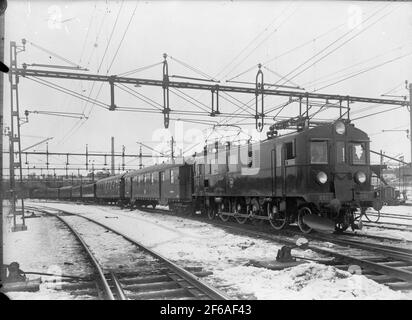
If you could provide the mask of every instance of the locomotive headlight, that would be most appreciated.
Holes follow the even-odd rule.
[[[345,124],[343,122],[339,121],[337,122],[336,122],[335,126],[335,130],[337,134],[341,134],[341,135],[345,133],[346,127],[345,129]]]
[[[359,184],[365,183],[366,181],[366,174],[364,172],[360,171],[358,171],[355,175],[355,181]]]
[[[328,178],[327,174],[325,172],[321,171],[319,172],[318,173],[316,177],[317,177],[317,181],[321,184],[325,184],[327,182]]]

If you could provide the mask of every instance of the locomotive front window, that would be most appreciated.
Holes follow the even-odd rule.
[[[327,164],[328,162],[327,149],[327,141],[312,141],[310,147],[311,159],[311,163],[314,164]]]
[[[343,141],[337,141],[336,144],[336,159],[337,163],[344,163],[345,161],[345,142]]]
[[[351,144],[351,150],[352,164],[366,164],[366,150],[365,143],[356,143],[356,142]]]

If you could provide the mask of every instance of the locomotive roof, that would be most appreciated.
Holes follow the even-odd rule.
[[[146,173],[149,172],[153,172],[160,171],[168,169],[173,168],[184,166],[186,165],[186,162],[182,163],[176,164],[178,163],[172,164],[169,163],[165,164],[158,164],[154,165],[144,168],[128,172],[123,176],[126,177],[133,176]]]

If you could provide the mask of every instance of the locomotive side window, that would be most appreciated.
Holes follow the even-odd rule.
[[[336,159],[337,163],[344,163],[345,161],[345,142],[343,141],[337,141],[336,144]]]
[[[327,141],[311,141],[310,149],[311,157],[311,163],[314,164],[327,164],[328,162],[327,149]]]
[[[366,164],[366,150],[365,143],[351,143],[351,154],[352,164]]]

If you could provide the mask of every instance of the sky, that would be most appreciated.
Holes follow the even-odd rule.
[[[412,3],[329,1],[120,1],[9,1],[6,13],[5,50],[6,64],[9,56],[9,42],[27,40],[25,51],[18,55],[18,63],[37,64],[71,65],[67,61],[88,69],[90,74],[117,75],[146,66],[157,65],[127,76],[161,80],[163,53],[168,55],[169,74],[192,77],[213,77],[225,85],[240,85],[226,80],[250,82],[253,88],[259,62],[263,64],[265,83],[277,83],[281,75],[290,81],[280,83],[322,93],[378,98],[384,93],[403,96],[408,95],[404,80],[412,80]],[[107,110],[28,79],[21,79],[19,86],[20,110],[41,111],[72,112],[84,114],[88,119],[77,119],[36,114],[29,114],[29,122],[22,126],[22,148],[27,147],[48,137],[54,137],[49,142],[49,152],[84,152],[87,143],[90,151],[110,151],[110,136],[115,136],[116,151],[120,153],[123,144],[127,153],[139,153],[139,141],[151,147],[167,152],[170,133],[177,139],[176,151],[200,148],[206,137],[212,139],[210,123],[215,122],[239,125],[239,118],[210,118],[201,109],[210,109],[211,93],[187,90],[183,92],[203,103],[198,107],[180,97],[182,92],[170,92],[171,122],[168,133],[163,126],[163,116],[157,108],[163,103],[162,89],[157,87],[129,87],[137,92],[132,95],[119,88],[115,88],[115,102],[118,107],[151,108],[157,113],[145,113]],[[404,155],[406,161],[410,161],[410,144],[405,131],[382,132],[382,130],[405,130],[409,128],[409,113],[406,107],[354,121],[355,125],[368,133],[371,139],[371,150],[383,150],[390,156]],[[98,82],[44,78],[47,80],[76,92],[109,104],[109,86]],[[355,118],[394,107],[359,103],[351,104],[351,118]],[[222,97],[220,101],[220,111],[231,116],[246,113]],[[284,97],[265,97],[265,111],[289,100]],[[238,105],[254,99],[253,95],[233,94],[225,97]],[[5,77],[5,127],[9,122],[9,83]],[[297,103],[285,107],[279,116],[296,116]],[[195,110],[204,114],[187,116],[174,114],[173,110]],[[242,125],[243,131],[258,139],[253,125]],[[30,166],[44,164],[45,157],[30,157]],[[53,156],[49,161],[64,167],[65,157]],[[219,129],[236,136],[239,128],[233,126]],[[69,163],[84,165],[85,159],[81,157],[72,157]],[[90,158],[98,168],[103,168],[103,158]],[[328,111],[319,114],[319,118],[334,118],[335,114]],[[139,93],[154,101],[149,104],[136,98]],[[276,113],[270,113],[262,138]],[[137,159],[127,160],[131,168],[138,165]],[[45,143],[33,149],[45,151]],[[248,104],[252,113],[255,107],[253,101]],[[242,123],[254,123],[252,117]],[[143,153],[151,153],[150,149],[143,148]],[[193,68],[185,67],[181,62]]]

